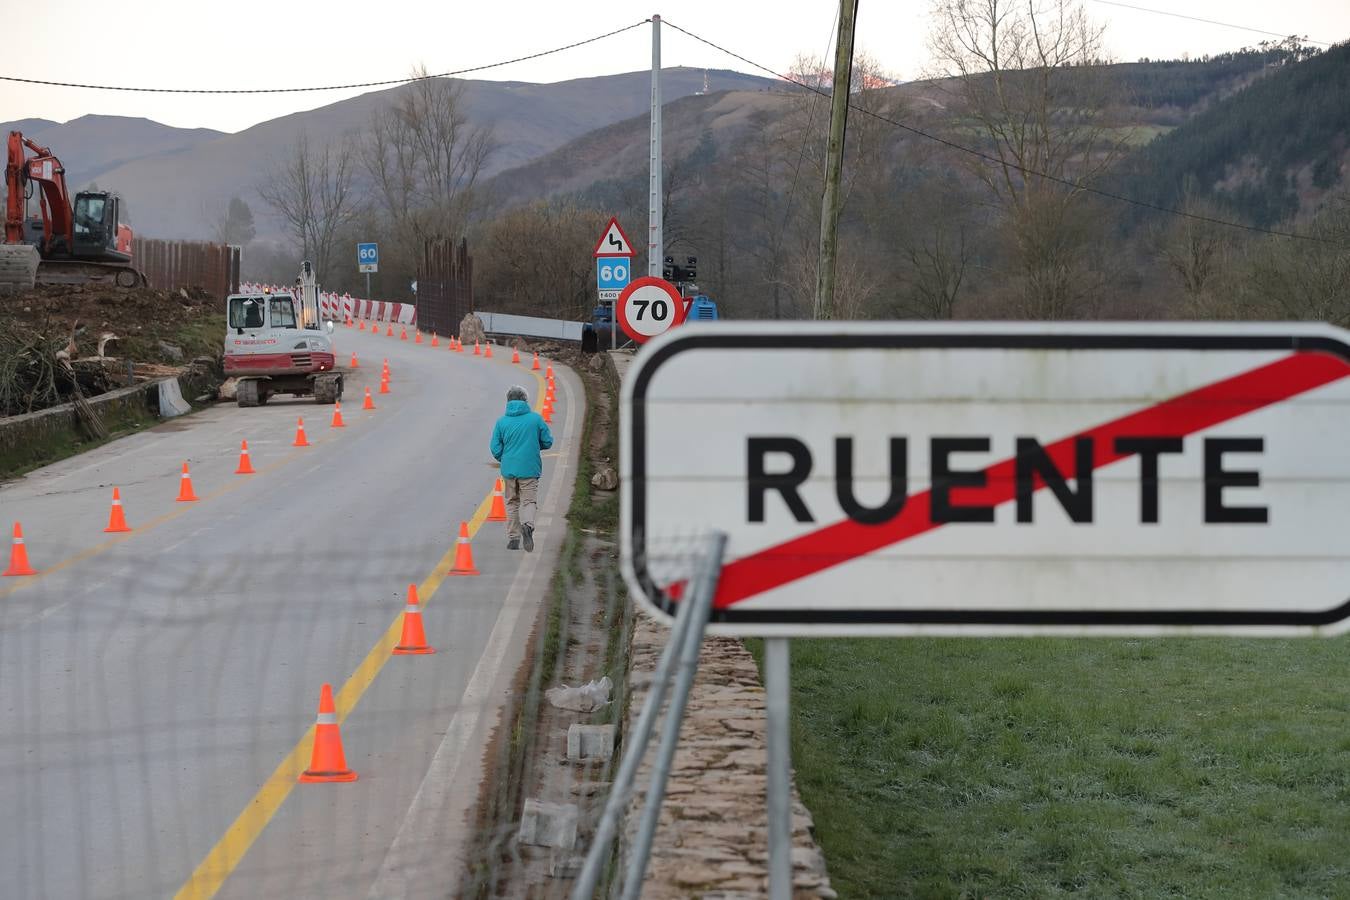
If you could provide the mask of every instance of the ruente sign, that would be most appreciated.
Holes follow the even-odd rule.
[[[1350,615],[1350,344],[1339,328],[1306,324],[881,324],[723,323],[685,326],[646,345],[623,387],[623,565],[635,597],[660,615],[672,615],[682,593],[678,562],[682,537],[715,529],[730,536],[709,630],[718,633],[766,635],[990,634],[1339,633]]]

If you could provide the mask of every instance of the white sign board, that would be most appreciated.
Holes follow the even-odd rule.
[[[686,325],[645,345],[622,386],[623,568],[635,598],[660,616],[672,615],[682,594],[692,537],[718,528],[730,536],[710,629],[713,633],[774,636],[964,634],[1340,633],[1350,608],[1350,332],[1311,324],[720,323]]]

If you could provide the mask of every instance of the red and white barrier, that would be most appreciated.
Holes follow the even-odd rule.
[[[319,301],[321,316],[342,323],[348,315],[353,319],[363,319],[367,321],[415,326],[417,321],[416,307],[412,304],[354,298],[347,294],[320,292]],[[244,283],[240,285],[240,292],[290,292],[289,288],[253,283]]]

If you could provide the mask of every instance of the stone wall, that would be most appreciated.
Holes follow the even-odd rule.
[[[50,460],[53,448],[81,442],[89,439],[72,403],[21,415],[0,418],[0,473],[11,472]],[[142,419],[158,419],[159,383],[163,378],[107,392],[87,400],[112,431]]]
[[[646,900],[701,898],[708,900],[746,900],[767,897],[766,698],[755,660],[739,639],[706,638],[701,649],[699,667],[689,699],[641,896]],[[793,871],[795,900],[834,897],[823,857],[814,839],[811,815],[801,802],[793,781]],[[645,701],[657,662],[670,631],[639,613],[630,649],[628,729],[631,733]],[[636,830],[658,739],[656,735],[637,777],[623,832],[620,853],[623,865]],[[610,357],[622,377],[632,355],[612,350]]]

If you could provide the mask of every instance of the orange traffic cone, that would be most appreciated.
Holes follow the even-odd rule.
[[[309,446],[305,432],[302,417],[297,417],[297,431],[292,446],[299,447],[305,447]]]
[[[539,371],[541,367],[539,363],[539,355],[537,351],[534,351],[533,362],[531,369],[533,371]]]
[[[408,341],[407,335],[406,328],[401,326],[400,336],[400,340],[404,341]]]
[[[246,439],[241,442],[241,448],[239,462],[235,474],[254,474],[255,471],[251,464],[251,460]]]
[[[195,494],[190,475],[188,462],[184,461],[180,481],[180,492],[177,498],[177,502],[194,502],[199,499]]]
[[[349,782],[357,780],[357,774],[347,768],[330,684],[324,683],[321,688],[321,695],[316,720],[310,766],[299,776],[299,781],[308,783],[329,782]]]
[[[358,320],[358,330],[365,331],[365,324],[364,320]]]
[[[392,323],[390,323],[387,328],[386,335],[388,337],[393,337]]]
[[[382,377],[388,379],[390,376],[390,370],[388,360],[389,359],[385,358],[382,363]]]
[[[380,394],[389,394],[390,392],[388,375],[382,376],[379,391]]]
[[[335,401],[334,406],[334,410],[330,426],[332,428],[342,428],[346,426],[343,420],[339,401]]]
[[[419,329],[416,333],[414,343],[417,344],[422,344],[423,342],[422,334]]]
[[[370,388],[366,386],[363,406],[363,410],[373,410],[376,408],[371,395]]]
[[[431,342],[431,347],[439,347],[438,335],[433,331],[433,336]]]
[[[518,364],[520,361],[520,356],[517,348],[513,348],[513,353],[511,361],[514,364]]]
[[[475,576],[481,574],[475,567],[472,554],[467,522],[461,522],[457,544],[455,560],[448,574],[462,576]]]
[[[541,411],[541,415],[545,423],[552,424],[552,407],[546,404]]]
[[[114,487],[113,491],[109,525],[103,530],[107,533],[129,532],[133,530],[127,525],[118,487]]]
[[[37,574],[35,570],[31,568],[26,551],[26,547],[20,523],[16,521],[13,527],[13,535],[9,567],[3,572],[3,576],[25,576]]]
[[[456,353],[463,353],[463,344],[462,340],[456,337],[455,340],[455,345],[454,349]]]
[[[474,355],[478,356],[482,355],[480,346],[479,341],[475,340],[475,346]]]
[[[546,374],[546,378],[552,380],[554,376],[553,368],[550,361],[547,365]]]
[[[487,343],[485,347],[484,357],[489,359],[493,357],[492,350],[492,343]]]
[[[359,368],[359,364],[357,355],[354,351],[351,356],[349,367],[353,369]]]
[[[402,633],[399,644],[391,651],[395,655],[415,655],[436,653],[435,649],[427,644],[423,628],[416,586],[411,583],[408,587],[407,599],[403,617]]]
[[[507,515],[504,503],[504,488],[503,479],[498,477],[495,484],[490,512],[484,521],[498,522],[507,521]]]

